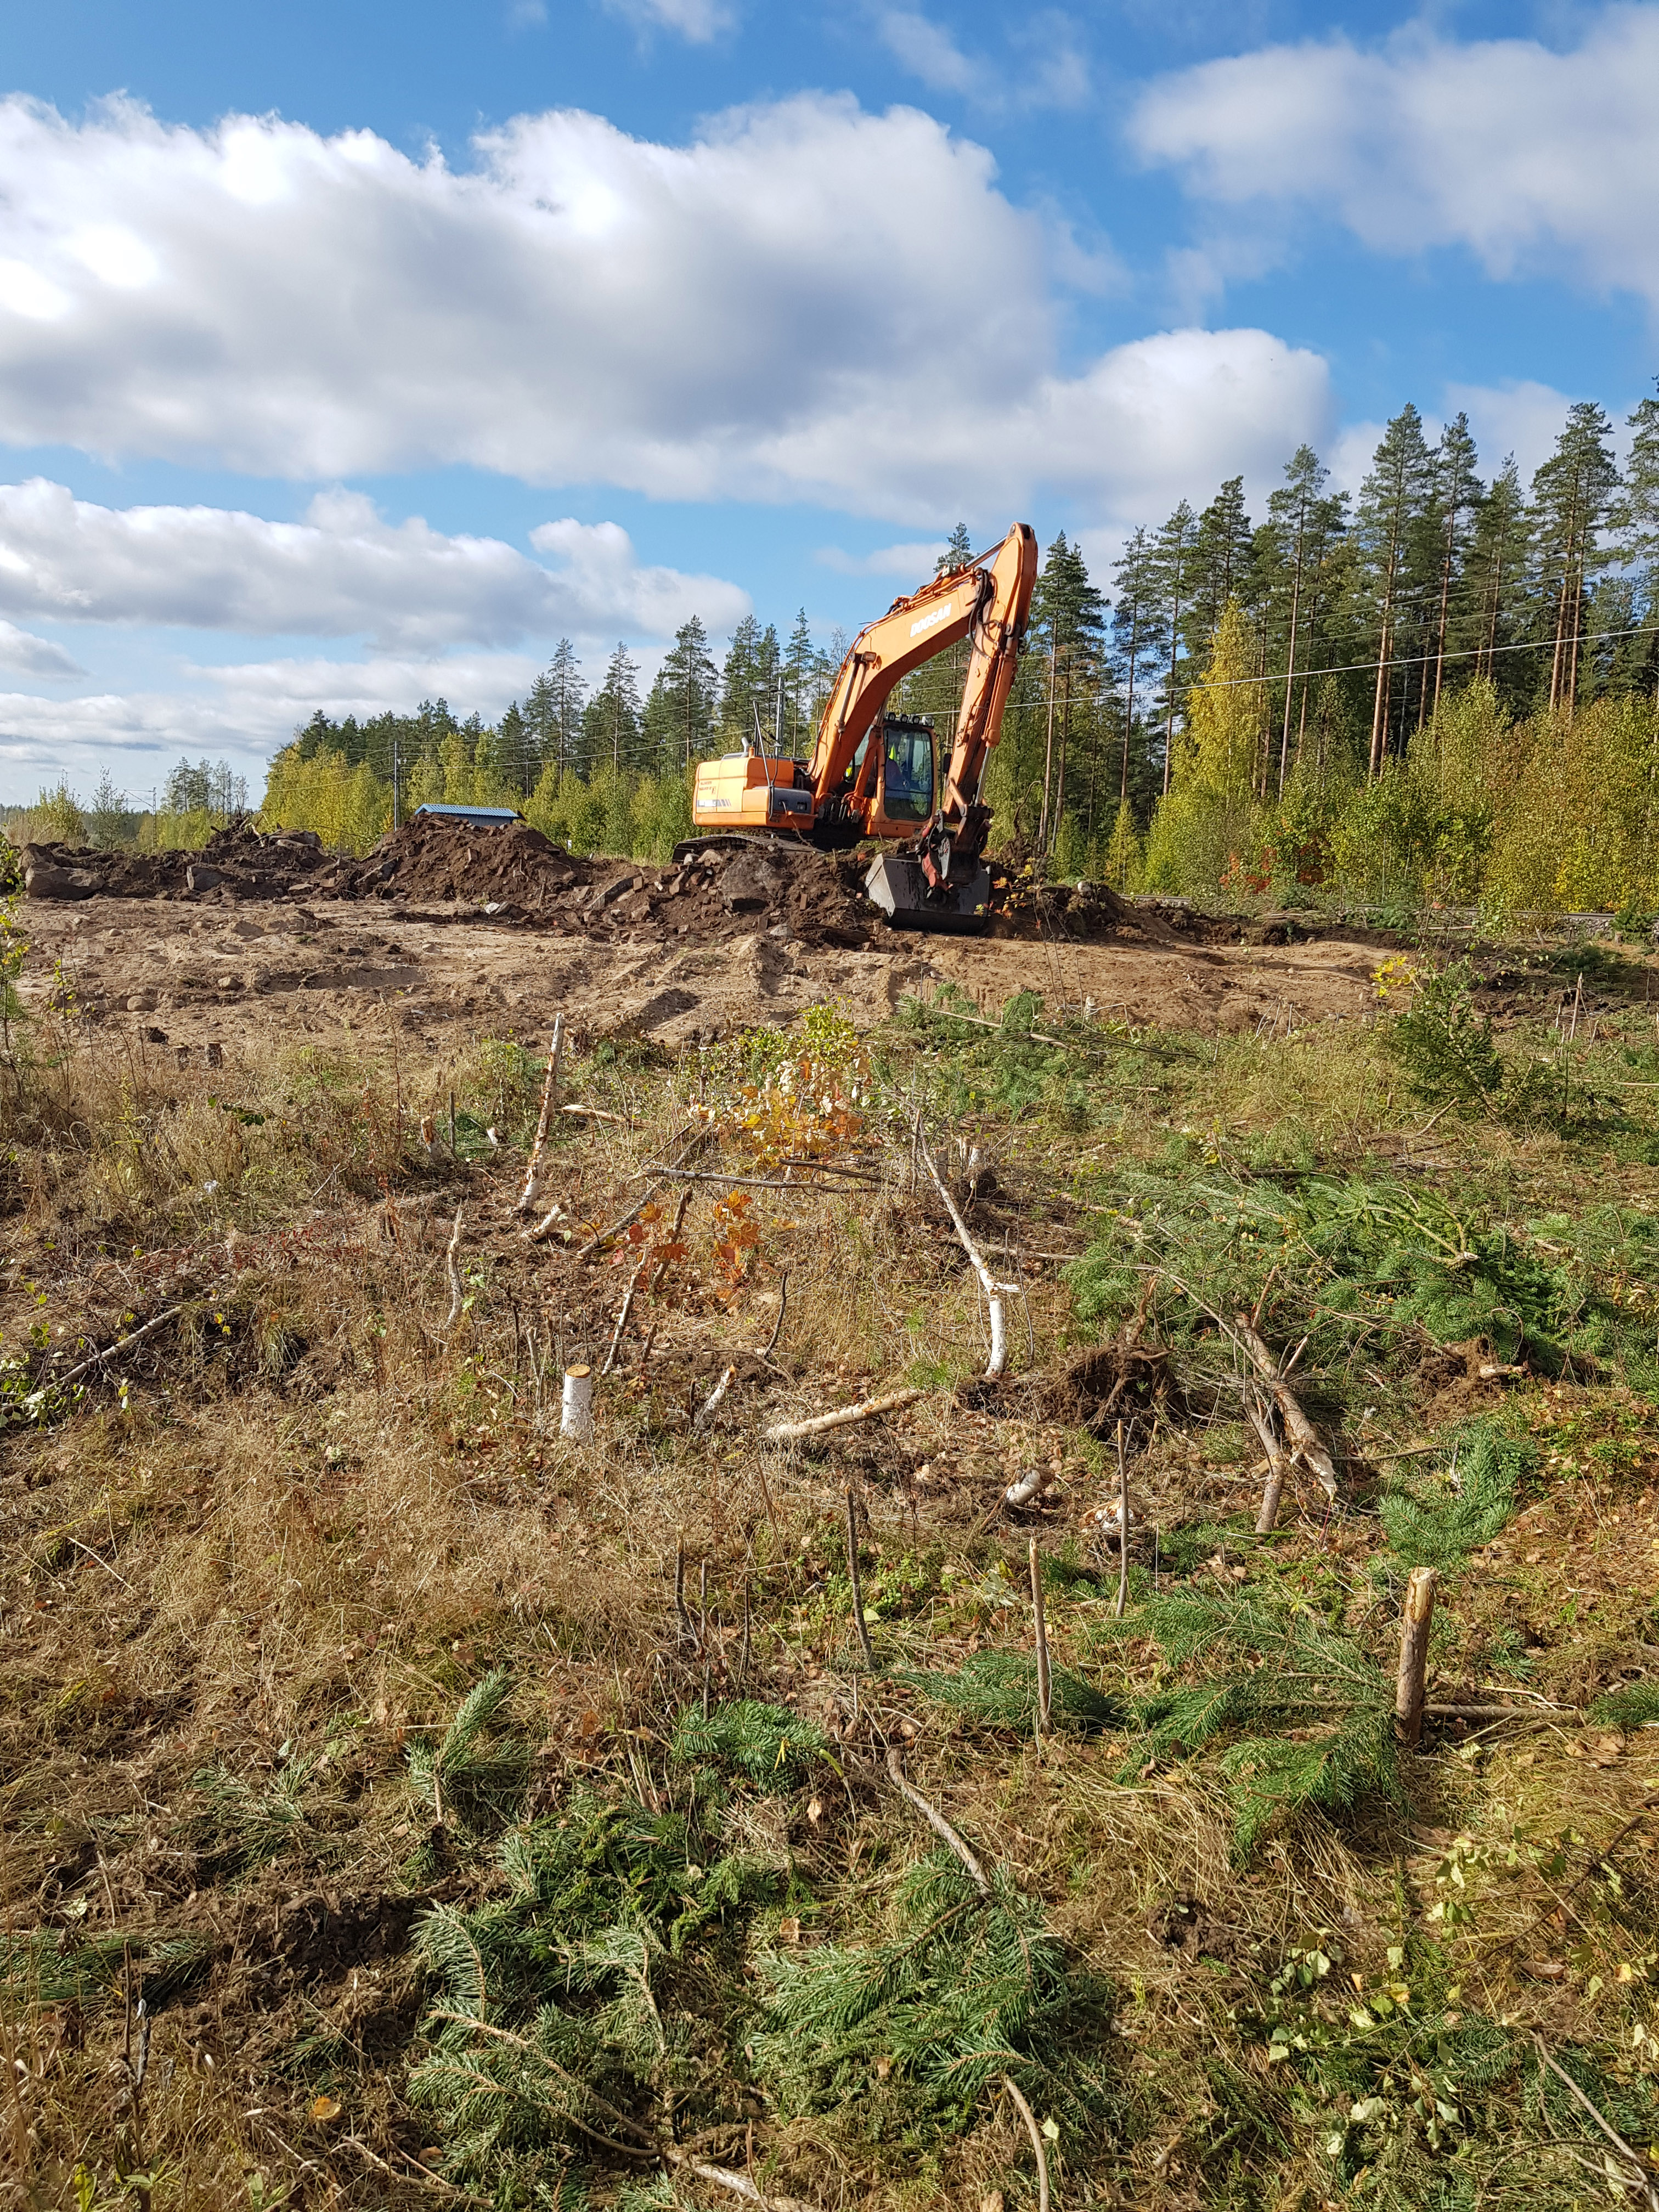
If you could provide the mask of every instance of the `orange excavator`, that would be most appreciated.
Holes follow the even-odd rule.
[[[761,745],[705,763],[697,770],[692,816],[700,830],[781,834],[826,849],[848,848],[867,840],[899,841],[901,849],[875,860],[866,878],[866,892],[896,924],[924,929],[969,931],[985,924],[992,884],[982,858],[992,814],[979,798],[989,753],[997,744],[1037,575],[1037,541],[1030,526],[1017,523],[998,547],[939,575],[862,629],[843,662],[826,702],[811,762],[769,756]],[[886,713],[886,702],[903,677],[963,637],[970,650],[950,759],[939,788],[932,724],[918,717]]]

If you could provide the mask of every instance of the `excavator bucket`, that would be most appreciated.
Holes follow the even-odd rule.
[[[865,880],[866,895],[885,913],[895,927],[938,933],[971,934],[982,933],[989,925],[992,884],[988,869],[981,864],[961,883],[937,890],[930,885],[918,860],[901,855],[880,857],[871,866]]]

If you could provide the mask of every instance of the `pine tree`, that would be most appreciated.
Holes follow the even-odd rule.
[[[522,709],[515,700],[504,711],[496,731],[495,750],[500,776],[516,799],[526,797],[535,786],[537,767],[536,752],[530,727]]]
[[[751,614],[744,616],[732,632],[720,678],[721,729],[726,744],[740,747],[752,744],[755,740],[763,632],[757,618]]]
[[[1184,619],[1190,611],[1195,561],[1196,519],[1185,499],[1158,532],[1153,547],[1152,576],[1155,600],[1167,639],[1168,653],[1164,771],[1164,792],[1170,790],[1179,689],[1179,659]]]
[[[1390,724],[1392,665],[1401,611],[1410,581],[1409,558],[1414,533],[1419,533],[1431,486],[1431,466],[1418,410],[1410,402],[1386,427],[1361,490],[1356,526],[1364,563],[1364,580],[1372,602],[1377,659],[1368,769],[1372,778],[1380,775],[1388,744]]]
[[[1208,659],[1220,618],[1231,598],[1242,594],[1253,550],[1253,531],[1245,509],[1242,477],[1234,477],[1223,483],[1217,495],[1199,517],[1194,550],[1193,580],[1186,636],[1188,654],[1202,662]]]
[[[948,574],[966,565],[972,557],[972,541],[965,524],[959,522],[952,530],[945,551],[935,561],[935,575]]]
[[[1048,662],[1042,805],[1037,841],[1043,852],[1054,850],[1065,811],[1067,762],[1074,726],[1098,694],[1104,675],[1105,599],[1092,584],[1080,550],[1068,543],[1062,532],[1049,548],[1033,598],[1030,629],[1046,641]],[[1092,837],[1098,773],[1091,773],[1086,836]],[[1091,769],[1098,770],[1097,755],[1091,750]]]
[[[811,709],[815,687],[819,678],[819,657],[815,649],[805,607],[799,610],[784,653],[784,672],[787,714],[787,750],[794,757],[805,755],[812,725]]]
[[[1439,711],[1448,632],[1455,589],[1461,586],[1469,526],[1482,504],[1483,490],[1477,473],[1478,456],[1466,414],[1461,411],[1443,429],[1436,455],[1435,503],[1442,525],[1439,592],[1435,640],[1432,698],[1427,711],[1431,715]]]
[[[1592,401],[1573,404],[1552,457],[1534,474],[1533,488],[1533,538],[1539,559],[1538,585],[1550,617],[1553,648],[1549,696],[1551,711],[1563,707],[1570,717],[1577,700],[1587,592],[1601,557],[1597,540],[1619,486],[1619,475],[1608,443],[1612,428],[1605,412]]]
[[[1148,679],[1164,649],[1154,588],[1153,550],[1144,528],[1137,528],[1128,540],[1113,575],[1115,602],[1112,626],[1116,674],[1125,688],[1120,760],[1120,807],[1129,803],[1131,750],[1135,742],[1135,696],[1143,677]]]
[[[1290,738],[1300,646],[1305,665],[1310,585],[1318,574],[1334,542],[1340,538],[1346,524],[1346,495],[1326,495],[1323,489],[1329,475],[1311,447],[1304,443],[1285,465],[1284,484],[1269,497],[1268,535],[1273,551],[1289,585],[1286,624],[1285,673],[1279,732],[1277,793],[1283,798],[1289,766]],[[1265,765],[1260,785],[1261,796],[1268,796]],[[1306,684],[1302,693],[1305,714]]]
[[[694,614],[677,631],[673,646],[659,669],[645,709],[644,726],[653,773],[684,772],[710,747],[719,679],[702,621]]]
[[[1510,453],[1476,509],[1465,567],[1465,595],[1476,680],[1486,678],[1502,690],[1516,690],[1516,678],[1511,675],[1512,658],[1498,666],[1499,652],[1512,641],[1510,618],[1524,598],[1528,540],[1526,504],[1514,455]]]
[[[90,804],[86,811],[87,828],[93,845],[101,850],[114,849],[121,842],[125,825],[126,794],[116,787],[107,765],[101,771]]]
[[[621,641],[608,661],[605,684],[587,704],[583,715],[583,744],[589,774],[597,763],[606,762],[613,778],[618,775],[625,760],[631,762],[638,752],[641,708],[637,666]]]

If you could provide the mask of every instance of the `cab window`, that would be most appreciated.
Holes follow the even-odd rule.
[[[922,823],[930,817],[933,803],[933,745],[928,732],[888,730],[884,736],[884,811],[890,820]]]

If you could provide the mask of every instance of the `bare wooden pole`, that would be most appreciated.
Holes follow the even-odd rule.
[[[854,1618],[866,1665],[874,1667],[873,1650],[865,1617],[858,1553],[855,1498],[850,1483],[846,1491],[847,1515],[847,1549]]]
[[[1120,1419],[1115,1425],[1115,1442],[1119,1471],[1120,1569],[1119,1586],[1115,1609],[1115,1617],[1121,1620],[1123,1616],[1127,1601],[1128,1575],[1128,1550],[1129,1507],[1123,1423]]]
[[[983,1288],[990,1312],[991,1352],[986,1371],[987,1379],[995,1379],[1003,1374],[1006,1360],[1006,1317],[1002,1293],[1017,1286],[998,1284],[971,1237],[952,1194],[938,1170],[927,1146],[918,1133],[917,1142],[921,1159],[945,1207],[958,1239]]]
[[[1042,1733],[1050,1733],[1052,1720],[1052,1678],[1047,1637],[1040,1560],[1036,1540],[1034,1535],[1029,1541],[1029,1571],[1034,1614],[1036,1666],[1038,1725]]]
[[[1396,1685],[1395,1723],[1397,1739],[1405,1747],[1416,1749],[1420,1739],[1425,1701],[1428,1649],[1434,1607],[1437,1577],[1434,1568],[1419,1565],[1409,1576],[1402,1613],[1401,1647]]]
[[[1038,2171],[1038,2212],[1049,2212],[1050,2191],[1046,2154],[1042,2134],[1030,2104],[1011,2076],[1004,2075],[1004,2082],[1020,2114],[1033,2147]]]
[[[562,1011],[556,1017],[537,1128],[529,1160],[525,1187],[513,1211],[519,1214],[529,1213],[541,1202],[544,1178],[543,1164],[551,1112],[556,1099],[559,1068],[564,1039],[564,1016]]]
[[[696,1647],[696,1637],[685,1604],[684,1589],[684,1554],[683,1537],[677,1540],[674,1575],[674,1600],[679,1638],[682,1647]]]

